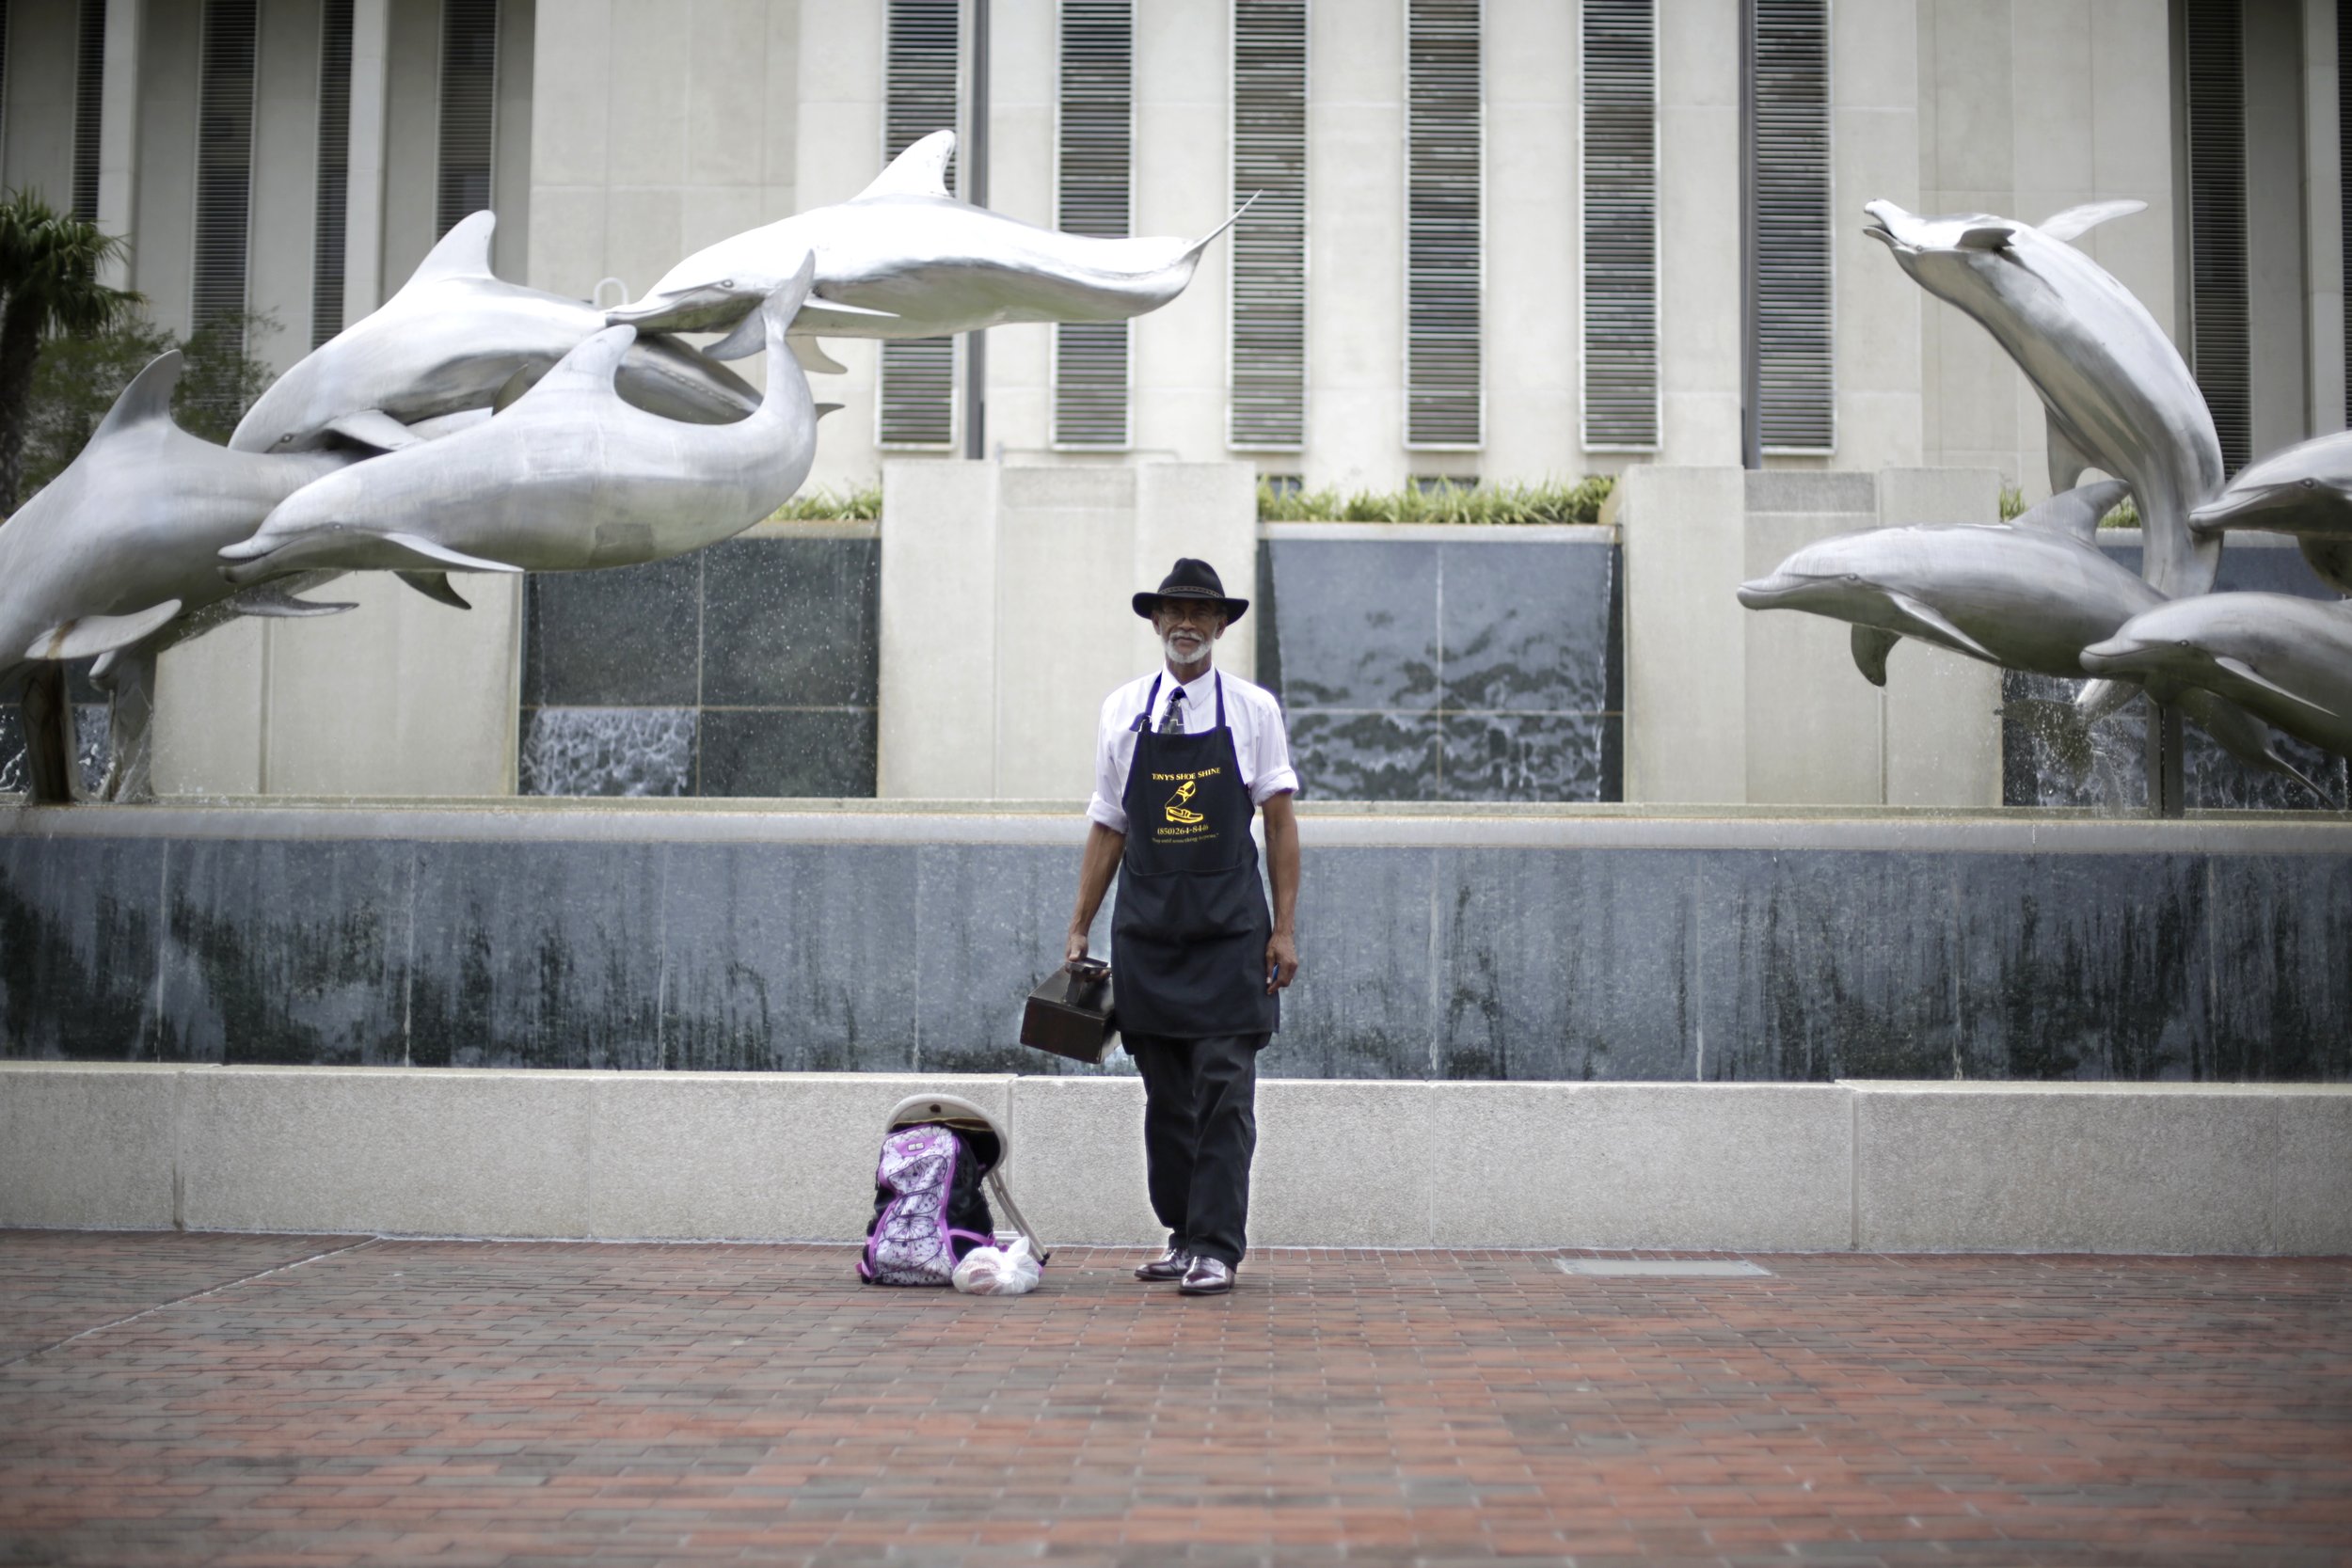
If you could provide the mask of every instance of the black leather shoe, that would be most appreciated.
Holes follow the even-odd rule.
[[[1138,1280],[1151,1283],[1175,1282],[1184,1279],[1194,1261],[1189,1254],[1176,1248],[1171,1248],[1166,1253],[1140,1265],[1133,1272]]]
[[[1190,1266],[1180,1282],[1180,1292],[1188,1295],[1202,1295],[1226,1293],[1233,1288],[1235,1269],[1232,1266],[1215,1258],[1200,1257],[1190,1259]]]

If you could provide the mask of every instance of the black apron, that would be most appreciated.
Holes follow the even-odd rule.
[[[1163,735],[1152,727],[1162,678],[1155,677],[1137,720],[1134,756],[1122,799],[1128,825],[1112,930],[1118,1026],[1126,1034],[1190,1038],[1272,1034],[1279,1026],[1279,996],[1267,993],[1266,948],[1272,926],[1250,831],[1255,806],[1240,777],[1219,675],[1216,678],[1216,725],[1205,731]]]

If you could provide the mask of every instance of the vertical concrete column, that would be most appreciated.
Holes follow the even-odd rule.
[[[1977,210],[2015,213],[2011,61],[2011,6],[1969,0],[1921,0],[1916,25],[1920,208],[1928,214]],[[2001,349],[1978,324],[1941,301],[1920,300],[1920,379],[1926,462],[1992,466],[2032,487],[2040,483],[2042,433],[2034,426],[2035,455],[2028,465],[2019,451],[2026,413],[2038,421],[2040,407]],[[1838,217],[1851,225],[1857,193],[1840,193]],[[1893,267],[1892,256],[1882,256],[1873,264]]]
[[[1834,375],[1837,467],[1863,470],[1920,463],[1924,438],[1919,331],[1924,293],[1862,228],[1861,205],[1883,197],[1916,211],[1920,204],[1918,27],[1915,7],[1900,5],[1846,5],[1831,7],[1833,204],[1831,221],[1834,278]]]
[[[1662,440],[1659,462],[1686,467],[1740,461],[1741,390],[1740,168],[1739,151],[1739,0],[1659,0],[1660,229],[1670,238],[1661,254]]]
[[[1180,555],[1205,560],[1216,570],[1230,595],[1254,600],[1258,545],[1254,465],[1248,462],[1145,464],[1136,469],[1134,544],[1129,590],[1119,598],[1129,630],[1131,674],[1153,668],[1163,657],[1149,623],[1132,615],[1131,594],[1154,587]],[[1247,679],[1255,679],[1256,622],[1246,620],[1217,643],[1215,664]],[[1263,613],[1254,604],[1250,615]]]
[[[1094,736],[1102,700],[1113,687],[1137,673],[1129,656],[1137,622],[1131,610],[1139,468],[1132,466],[1008,466],[1000,476],[995,572],[994,795],[1009,799],[1082,799],[1090,792]]]
[[[1882,695],[1884,716],[1883,802],[1890,805],[1974,808],[2000,805],[2002,798],[2001,672],[1988,664],[1906,639],[1888,660],[1888,683]],[[1877,522],[1887,527],[1930,523],[1989,523],[1997,520],[2001,476],[1992,469],[1896,469],[1877,475]]]
[[[473,608],[464,612],[426,599],[387,574],[368,572],[342,579],[342,594],[359,606],[342,616],[278,623],[267,640],[262,787],[269,794],[309,796],[501,796],[515,792],[522,578],[514,575],[457,574],[452,581]]]
[[[869,183],[882,167],[883,87],[887,36],[887,8],[880,5],[842,6],[811,2],[798,8],[796,119],[793,134],[795,202],[803,211],[848,199]],[[817,378],[817,396],[845,406],[826,420],[810,481],[811,487],[847,487],[871,483],[882,457],[876,440],[876,347],[870,340],[828,340],[824,345],[849,373]]]
[[[1055,226],[1058,83],[1057,7],[1054,0],[992,0],[990,204],[993,209],[1028,223]],[[1042,451],[1050,442],[1051,325],[1019,325],[991,328],[987,336],[988,399],[986,438],[990,453]]]
[[[386,72],[381,284],[387,296],[403,285],[435,243],[440,127],[441,0],[389,0]]]
[[[157,795],[241,796],[263,793],[263,737],[267,698],[266,620],[245,618],[165,652],[158,662],[154,705],[151,776]]]
[[[247,351],[280,372],[310,351],[317,198],[318,141],[316,134],[322,16],[315,0],[264,0],[259,9],[256,109],[250,183],[247,298],[273,310],[278,329],[255,338]]]
[[[946,460],[905,460],[884,463],[880,593],[878,794],[884,798],[986,799],[995,795],[996,635],[999,464]]]
[[[1483,346],[1486,369],[1486,473],[1508,482],[1568,476],[1580,464],[1581,329],[1581,193],[1576,186],[1581,87],[1578,8],[1543,0],[1489,0],[1485,11],[1486,108],[1486,295]]]
[[[2303,111],[2303,187],[2309,428],[2315,435],[2343,430],[2347,424],[2340,129],[2342,86],[2337,69],[2338,7],[2334,0],[2304,0],[2302,10]]]
[[[1737,621],[1747,672],[1745,800],[1761,804],[1873,805],[1883,798],[1882,693],[1853,668],[1848,626],[1820,617],[1788,610],[1748,611],[1727,592],[1703,598],[1693,609]],[[1871,528],[1876,509],[1871,475],[1852,472],[1768,471],[1745,475],[1742,577],[1762,577],[1804,546],[1827,536]]]
[[[1198,236],[1225,221],[1230,180],[1231,0],[1159,0],[1135,8],[1135,123],[1132,233]],[[1227,311],[1232,249],[1230,235],[1209,247],[1184,295],[1133,324],[1131,344],[1131,431],[1136,450],[1199,455],[1221,451],[1226,433]]]
[[[2025,167],[2058,146],[2088,142],[2092,188],[2082,199],[2131,197],[2150,203],[2147,213],[2101,225],[2076,242],[2120,279],[2168,329],[2185,319],[2181,304],[2188,285],[2178,265],[2179,215],[2174,197],[2175,114],[2172,87],[2172,28],[2168,0],[2102,0],[2089,5],[2089,42],[2081,72],[2038,83],[2031,99],[2025,92],[2028,40],[2020,40],[2018,105],[2033,112],[2020,126],[2016,145],[2021,192],[2028,183]],[[2021,399],[2021,410],[2035,436],[2037,454],[2046,454],[2046,420],[2030,393]],[[2058,209],[2029,203],[2019,215],[2032,222]],[[2015,0],[2020,20],[2036,8],[2036,0]]]
[[[388,295],[383,275],[384,215],[390,0],[354,0],[345,226],[344,315],[348,324],[376,309]]]
[[[103,70],[98,225],[105,233],[127,237],[135,246],[141,43],[144,31],[144,5],[119,0],[107,9]],[[106,265],[102,279],[112,287],[128,287],[134,274],[135,256],[128,246],[123,254]]]
[[[1739,802],[1746,797],[1748,762],[1745,614],[1733,594],[1744,577],[1745,477],[1739,467],[1673,468],[1641,465],[1627,471],[1617,492],[1615,517],[1622,531],[1625,571],[1625,798],[1629,803]]]
[[[1311,5],[1307,146],[1309,241],[1307,450],[1314,461],[1305,476],[1310,486],[1392,488],[1406,477],[1401,389],[1404,356],[1404,249],[1405,0],[1359,0],[1353,5]]]
[[[2246,0],[2244,10],[2246,92],[2246,219],[2252,417],[2251,457],[2259,458],[2310,436],[2308,423],[2310,333],[2304,308],[2308,297],[2306,175],[2302,166],[2307,138],[2302,48],[2306,30],[2300,0]]]

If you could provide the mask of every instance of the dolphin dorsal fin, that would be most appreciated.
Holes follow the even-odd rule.
[[[953,130],[940,130],[922,137],[903,150],[872,182],[852,198],[859,200],[882,197],[908,196],[951,197],[946,183],[946,171],[958,141]]]
[[[2098,522],[2128,495],[2130,486],[2122,481],[2105,480],[2069,489],[2042,501],[2015,519],[2016,527],[2033,528],[2068,536],[2087,545],[2095,543]]]
[[[626,325],[602,328],[566,354],[518,403],[543,388],[553,391],[568,385],[576,388],[584,384],[612,392],[617,372],[637,337],[635,327]]]
[[[179,350],[169,350],[148,363],[124,388],[90,437],[89,445],[94,446],[110,436],[119,435],[140,424],[158,420],[170,422],[172,394],[183,369],[183,356]]]
[[[487,209],[471,214],[453,226],[436,245],[402,287],[401,293],[423,285],[453,278],[491,277],[490,247],[497,215]]]
[[[2052,215],[2036,226],[2045,236],[2061,241],[2071,241],[2101,223],[2146,210],[2146,201],[2126,198],[2083,204],[2069,208]]]

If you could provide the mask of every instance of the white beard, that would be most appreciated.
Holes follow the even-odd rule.
[[[1163,639],[1164,654],[1170,663],[1181,665],[1190,665],[1206,658],[1213,644],[1209,640],[1187,637],[1181,638],[1172,633]]]

